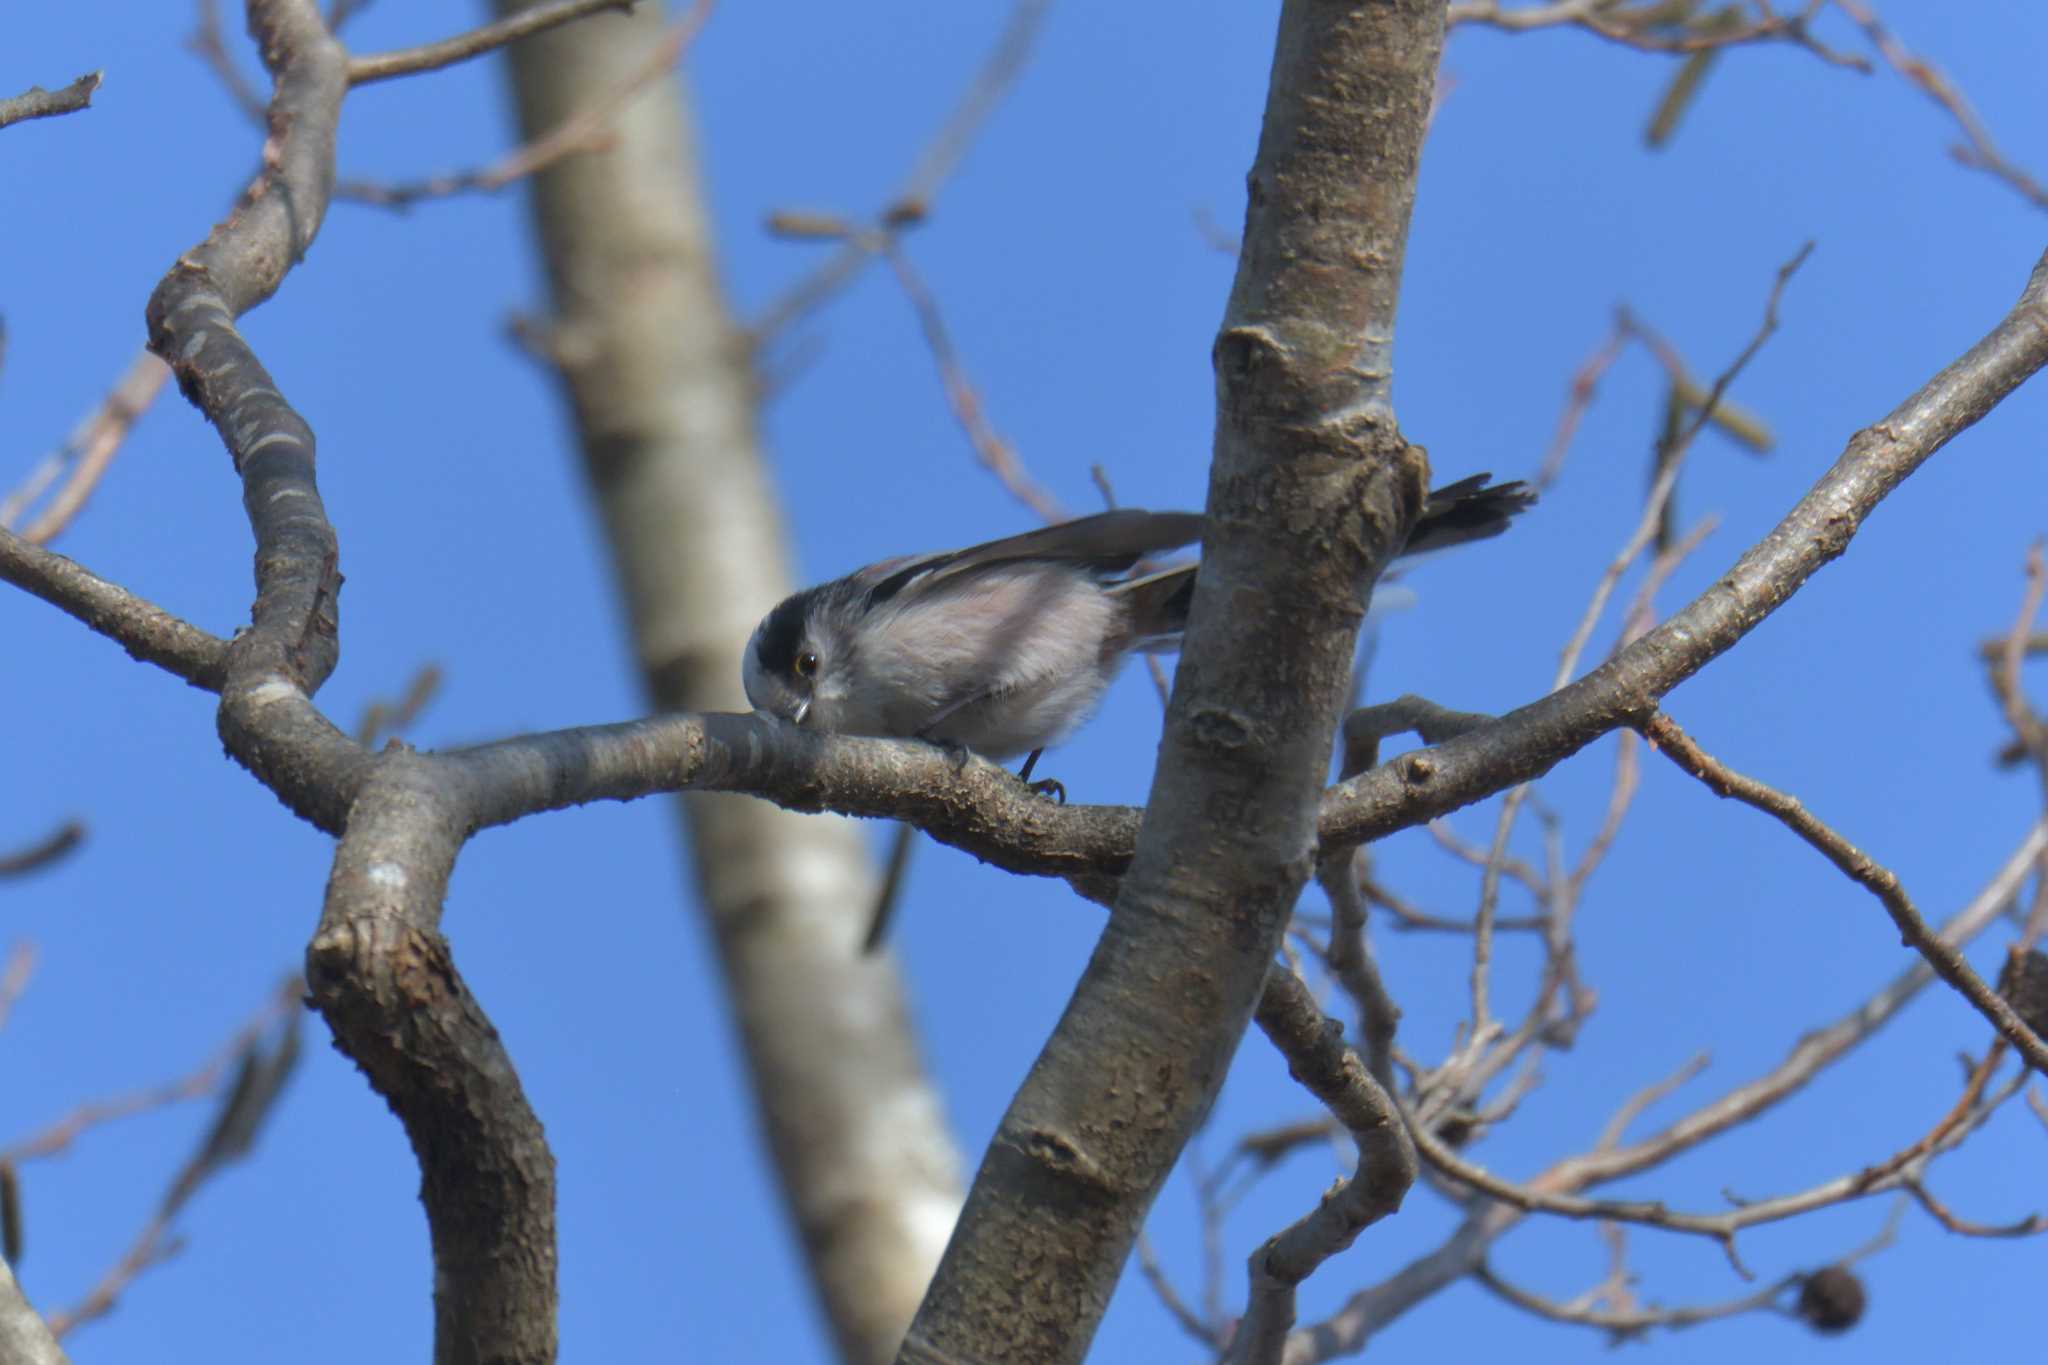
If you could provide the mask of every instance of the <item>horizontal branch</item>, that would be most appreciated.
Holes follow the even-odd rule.
[[[1136,807],[1057,804],[1037,794],[1000,766],[970,755],[963,764],[945,749],[924,742],[821,734],[756,714],[670,714],[631,722],[522,736],[479,747],[421,756],[449,761],[473,795],[471,814],[476,827],[504,824],[537,812],[602,800],[627,800],[661,792],[689,790],[744,792],[764,797],[787,808],[906,820],[985,861],[1013,872],[1068,877],[1120,872],[1130,859],[1140,814]]]

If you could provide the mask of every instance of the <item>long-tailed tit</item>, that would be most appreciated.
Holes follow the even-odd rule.
[[[1029,753],[1022,775],[1027,778],[1039,752],[1063,739],[1088,717],[1129,653],[1176,648],[1187,619],[1197,565],[1188,563],[1132,575],[1141,560],[1197,542],[1203,530],[1200,514],[1115,510],[959,550],[884,561],[788,597],[765,617],[750,639],[743,662],[744,689],[756,709],[820,731],[857,735],[921,738],[1001,759]],[[1497,535],[1536,495],[1521,481],[1490,487],[1480,474],[1432,492],[1401,553],[1412,555]]]

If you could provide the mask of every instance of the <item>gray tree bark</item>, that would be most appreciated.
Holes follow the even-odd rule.
[[[1390,348],[1409,214],[1445,20],[1439,0],[1291,0],[1283,6],[1237,276],[1214,351],[1218,411],[1201,570],[1144,823],[1107,928],[1065,1014],[992,1140],[943,1263],[906,1343],[905,1360],[1075,1362],[1084,1356],[1147,1210],[1218,1089],[1249,1020],[1293,905],[1313,866],[1319,798],[1369,589],[1419,512],[1427,487],[1427,458],[1400,435],[1391,406]]]

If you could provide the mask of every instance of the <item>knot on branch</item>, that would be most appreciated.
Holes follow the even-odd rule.
[[[1123,1189],[1101,1163],[1064,1134],[1046,1127],[1034,1126],[1018,1134],[1005,1135],[1008,1145],[1040,1169],[1078,1185],[1104,1194],[1119,1194]]]

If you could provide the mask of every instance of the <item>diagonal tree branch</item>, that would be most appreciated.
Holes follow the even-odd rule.
[[[1702,595],[1603,665],[1553,694],[1431,750],[1401,755],[1325,794],[1321,828],[1324,838],[1365,841],[1426,821],[1545,772],[1601,735],[1645,719],[1663,695],[1733,646],[1827,563],[1842,554],[1867,515],[1915,469],[2048,363],[2048,256],[2042,257],[2014,308],[1981,340],[1885,417],[1855,435],[1837,462],[1775,528]]]
[[[441,69],[485,54],[607,8],[630,12],[636,0],[548,0],[518,10],[494,22],[444,40],[395,51],[351,58],[347,70],[349,85],[354,86]]]
[[[96,71],[82,76],[53,92],[34,85],[21,94],[0,99],[0,129],[21,121],[77,112],[89,107],[92,95],[103,81],[103,73]]]
[[[1726,767],[1707,753],[1662,711],[1654,714],[1640,727],[1644,737],[1675,764],[1721,797],[1735,799],[1774,817],[1879,900],[1896,926],[1903,942],[1920,953],[1934,970],[1987,1019],[2036,1071],[2048,1075],[2048,1046],[2029,1029],[2010,1005],[1974,972],[1965,959],[1930,929],[1894,874],[1804,808],[1798,800]]]

